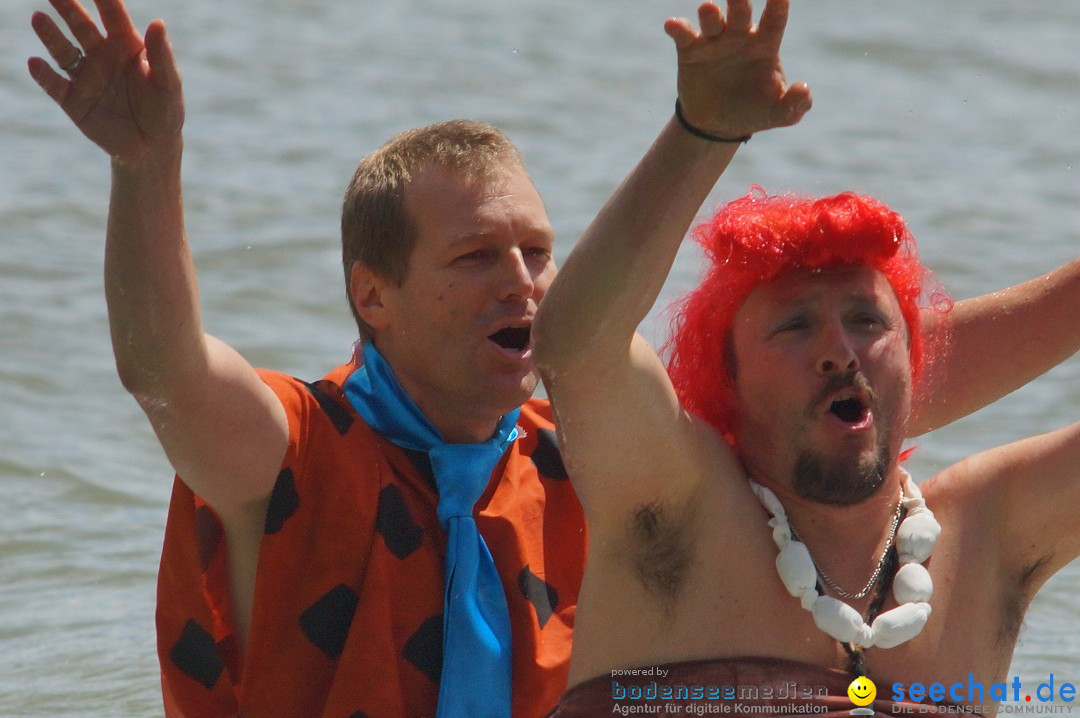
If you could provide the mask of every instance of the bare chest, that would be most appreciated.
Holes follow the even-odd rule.
[[[698,657],[771,656],[848,670],[852,664],[851,652],[816,627],[812,617],[784,587],[775,568],[776,549],[765,530],[756,530],[748,523],[736,550],[703,550],[694,554],[671,616],[670,639]],[[945,685],[972,680],[989,684],[1003,679],[1010,662],[1024,606],[1010,597],[1015,593],[980,537],[957,523],[952,531],[944,520],[941,540],[927,565],[934,582],[931,616],[919,637],[892,649],[868,648],[863,655],[864,667],[873,680],[887,684],[938,683]],[[705,526],[699,546],[733,545],[730,534],[724,529]],[[897,601],[887,592],[882,612],[897,607]],[[868,610],[868,600],[850,602],[858,611]]]

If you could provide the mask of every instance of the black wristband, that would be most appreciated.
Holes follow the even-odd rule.
[[[690,134],[708,141],[720,143],[746,143],[751,139],[752,135],[747,135],[736,138],[728,138],[708,133],[690,124],[683,115],[681,103],[677,98],[675,104],[675,115],[681,126]]]

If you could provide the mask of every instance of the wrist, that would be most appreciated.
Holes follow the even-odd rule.
[[[686,118],[682,110],[682,106],[680,100],[676,98],[675,105],[675,116],[681,126],[685,131],[694,136],[714,143],[735,144],[745,144],[751,139],[752,135],[748,134],[743,136],[735,137],[726,137],[708,132],[690,123]]]
[[[159,173],[177,168],[181,161],[183,150],[183,143],[182,136],[178,134],[169,138],[148,143],[133,154],[118,154],[110,155],[110,160],[113,171],[128,174]]]

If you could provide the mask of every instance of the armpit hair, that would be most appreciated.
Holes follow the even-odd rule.
[[[1025,614],[1034,594],[1041,582],[1041,575],[1044,567],[1049,561],[1049,557],[1043,557],[1022,568],[1014,584],[1016,589],[1006,598],[998,638],[1002,644],[1014,645],[1022,627]]]
[[[668,603],[675,597],[684,581],[686,570],[690,563],[690,543],[687,517],[671,511],[670,506],[656,500],[641,506],[632,514],[630,524],[630,560],[639,579],[645,588]]]

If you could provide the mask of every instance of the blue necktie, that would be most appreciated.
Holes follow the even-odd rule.
[[[449,444],[399,385],[391,368],[370,341],[363,347],[364,365],[351,375],[344,386],[346,397],[370,426],[398,446],[428,452],[439,494],[438,517],[448,536],[445,564],[444,629],[444,649],[437,718],[489,717],[509,718],[511,711],[511,632],[506,597],[495,564],[473,518],[473,508],[489,482],[494,467],[517,434],[518,409],[502,417],[492,438],[481,444]]]

